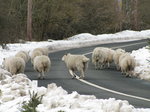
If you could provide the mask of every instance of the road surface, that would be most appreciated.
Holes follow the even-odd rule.
[[[52,64],[51,70],[48,72],[45,80],[38,80],[38,86],[43,86],[47,87],[47,84],[54,83],[55,83],[63,88],[69,93],[73,93],[71,92],[76,91],[80,94],[89,95],[95,95],[97,98],[102,99],[115,98],[116,100],[120,99],[122,100],[126,100],[132,105],[139,108],[150,108],[150,83],[149,81],[141,80],[137,78],[127,78],[123,75],[121,75],[121,72],[116,70],[115,65],[113,64],[110,69],[96,70],[95,71],[94,66],[90,61],[88,69],[86,72],[84,80],[72,79],[71,78],[66,67],[64,62],[62,61],[61,60],[62,56],[67,53],[80,54],[84,54],[91,59],[91,53],[95,47],[107,47],[115,49],[116,48],[122,48],[129,52],[133,50],[136,50],[143,47],[147,45],[147,40],[138,40],[140,41],[124,42],[107,44],[103,44],[94,46],[79,48],[78,48],[67,50],[51,53],[49,54]],[[31,80],[37,80],[38,73],[34,71],[32,67],[30,61],[27,65],[25,72]]]

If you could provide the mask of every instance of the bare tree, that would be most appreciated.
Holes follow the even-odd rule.
[[[115,29],[115,31],[119,30],[120,32],[122,29],[122,24],[123,20],[122,22],[123,18],[122,20],[123,16],[122,5],[122,0],[115,0],[115,4],[117,17],[117,23]]]
[[[28,0],[28,7],[27,20],[27,40],[31,41],[32,39],[32,0]]]
[[[132,0],[133,8],[132,14],[133,16],[133,24],[132,22],[133,29],[138,30],[139,29],[138,18],[138,7],[137,9],[138,5],[138,0]]]

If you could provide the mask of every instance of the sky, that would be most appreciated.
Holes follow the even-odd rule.
[[[49,84],[47,88],[43,87],[37,87],[37,80],[32,81],[24,74],[19,74],[14,76],[10,76],[11,74],[4,69],[0,68],[0,91],[1,89],[0,96],[0,112],[20,112],[20,110],[24,101],[28,101],[30,98],[29,93],[29,89],[32,93],[32,91],[37,92],[39,96],[44,94],[42,101],[42,104],[38,105],[39,106],[35,109],[39,112],[57,112],[61,110],[67,112],[150,112],[150,108],[136,108],[128,103],[130,102],[125,100],[121,100],[113,98],[105,99],[98,99],[93,95],[84,95],[78,94],[75,90],[70,94],[65,90],[61,87],[59,87],[54,83]],[[134,31],[127,30],[113,34],[109,34],[93,35],[88,33],[84,33],[72,36],[66,40],[56,40],[58,41],[53,40],[50,42],[46,41],[38,42],[27,42],[24,44],[16,43],[12,44],[8,44],[8,49],[3,50],[0,46],[0,65],[2,65],[3,58],[10,57],[8,56],[13,56],[18,52],[22,50],[22,49],[26,51],[32,52],[32,50],[38,47],[48,47],[51,52],[73,48],[75,48],[93,45],[105,43],[119,42],[136,40],[150,38],[150,30]],[[150,58],[150,52],[147,48],[147,46],[144,47],[133,51],[132,50],[131,55],[135,57],[137,64],[135,71],[135,76],[143,80],[150,80],[150,63],[146,60]]]

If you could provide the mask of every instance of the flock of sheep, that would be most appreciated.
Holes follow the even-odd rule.
[[[48,72],[51,66],[51,62],[49,57],[48,56],[48,48],[38,48],[34,49],[31,53],[31,55],[29,55],[29,52],[23,51],[19,51],[15,56],[6,58],[3,59],[3,63],[2,63],[5,69],[9,71],[12,75],[20,73],[24,73],[25,68],[26,64],[29,60],[31,57],[31,62],[35,71],[39,72],[39,74],[38,78],[40,79],[44,79],[45,77],[45,72]]]
[[[49,57],[48,56],[48,48],[36,48],[29,54],[29,52],[23,51],[18,52],[15,56],[6,58],[4,59],[2,65],[3,63],[4,68],[9,71],[12,75],[20,73],[24,73],[25,67],[27,62],[31,59],[31,62],[35,71],[37,71],[39,74],[38,78],[40,79],[44,79],[45,77],[45,72],[48,72],[50,69],[51,65],[51,61]],[[114,50],[109,48],[103,47],[97,47],[93,50],[92,57],[92,62],[94,65],[96,70],[97,69],[104,69],[102,68],[110,67],[110,65],[113,61],[115,63],[117,70],[119,70],[127,76],[131,76],[135,67],[136,63],[134,58],[130,55],[131,54],[124,51],[126,50],[120,49]],[[65,54],[62,58],[62,61],[64,61],[69,71],[69,72],[72,76],[72,78],[76,77],[75,71],[81,72],[80,73],[80,77],[78,78],[84,78],[85,76],[85,71],[88,67],[88,63],[90,60],[90,59],[83,55],[78,55],[67,53],[69,54]]]
[[[128,78],[128,76],[132,76],[133,75],[133,71],[136,65],[136,63],[135,59],[130,55],[131,54],[122,49],[118,49],[114,50],[109,48],[102,47],[98,47],[94,49],[92,55],[92,62],[95,66],[95,69],[102,69],[108,67],[110,67],[110,65],[113,61],[115,63],[117,70],[121,70],[122,74],[125,74]]]

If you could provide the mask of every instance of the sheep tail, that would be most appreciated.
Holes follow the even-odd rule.
[[[47,68],[47,64],[45,63],[43,63],[43,69],[44,67],[43,71],[45,72]]]
[[[134,67],[133,66],[133,62],[128,60],[127,63],[127,67],[129,71],[133,69]]]
[[[89,61],[89,58],[84,57],[83,60],[84,64],[85,63]]]
[[[89,60],[89,58],[85,58],[87,57],[83,58],[83,65],[84,67],[83,69],[85,72],[86,68],[88,68],[88,64],[87,63]]]

